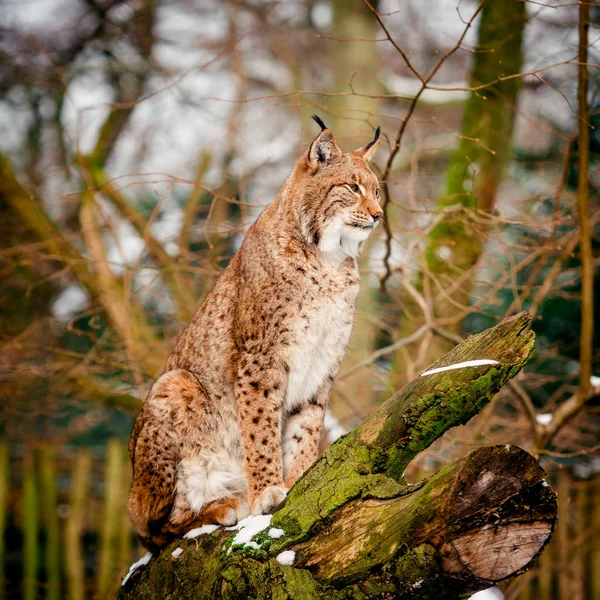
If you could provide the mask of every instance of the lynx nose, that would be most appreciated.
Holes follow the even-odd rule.
[[[382,210],[380,210],[371,215],[374,221],[377,222],[380,220],[383,215],[384,214]]]

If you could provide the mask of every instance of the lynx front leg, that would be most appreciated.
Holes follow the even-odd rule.
[[[331,388],[331,382],[329,381],[319,388],[314,397],[290,413],[285,424],[283,448],[283,464],[286,487],[291,488],[298,479],[318,457],[319,445],[322,430],[324,415]]]
[[[281,412],[287,381],[285,370],[268,369],[261,365],[261,359],[247,354],[241,357],[236,390],[236,395],[241,435],[244,449],[244,465],[248,488],[248,496],[252,514],[265,514],[285,499],[287,492],[283,479],[283,470],[281,436]]]

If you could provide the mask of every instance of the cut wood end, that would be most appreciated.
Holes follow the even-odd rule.
[[[462,535],[451,542],[443,545],[440,549],[443,571],[458,575],[470,575],[490,583],[498,582],[518,572],[529,564],[544,546],[552,531],[552,523],[543,521],[531,523],[512,523],[499,526],[489,525],[477,531]]]
[[[462,468],[457,473],[448,507],[450,521],[458,524],[471,521],[471,525],[466,531],[457,531],[456,537],[446,534],[439,548],[444,570],[449,574],[490,584],[501,581],[527,569],[549,541],[556,518],[556,496],[544,480],[544,472],[532,456],[516,446],[507,445],[482,448],[471,452],[461,463]]]

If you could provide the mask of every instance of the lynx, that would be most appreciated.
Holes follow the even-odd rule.
[[[150,550],[159,549],[192,528],[209,523],[231,525],[251,514],[266,514],[284,500],[289,489],[317,457],[324,414],[330,391],[349,342],[359,281],[356,256],[381,217],[378,180],[367,164],[379,141],[379,127],[372,142],[357,150],[343,154],[332,133],[318,117],[313,117],[322,129],[294,168],[274,202],[269,205],[249,229],[240,248],[180,338],[159,379],[154,383],[135,423],[129,445],[134,474],[129,499],[129,513],[142,543]]]

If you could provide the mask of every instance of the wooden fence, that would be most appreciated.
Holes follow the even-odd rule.
[[[127,516],[126,501],[131,474],[125,443],[120,440],[112,440],[101,450],[84,448],[40,446],[36,449],[0,446],[0,582],[0,599],[15,598],[60,600],[103,599],[109,597],[128,566],[144,552],[136,539]],[[566,470],[552,473],[547,480],[559,494],[559,520],[551,545],[542,556],[537,567],[511,583],[503,590],[507,600],[600,600],[600,473],[587,480],[576,479]]]

